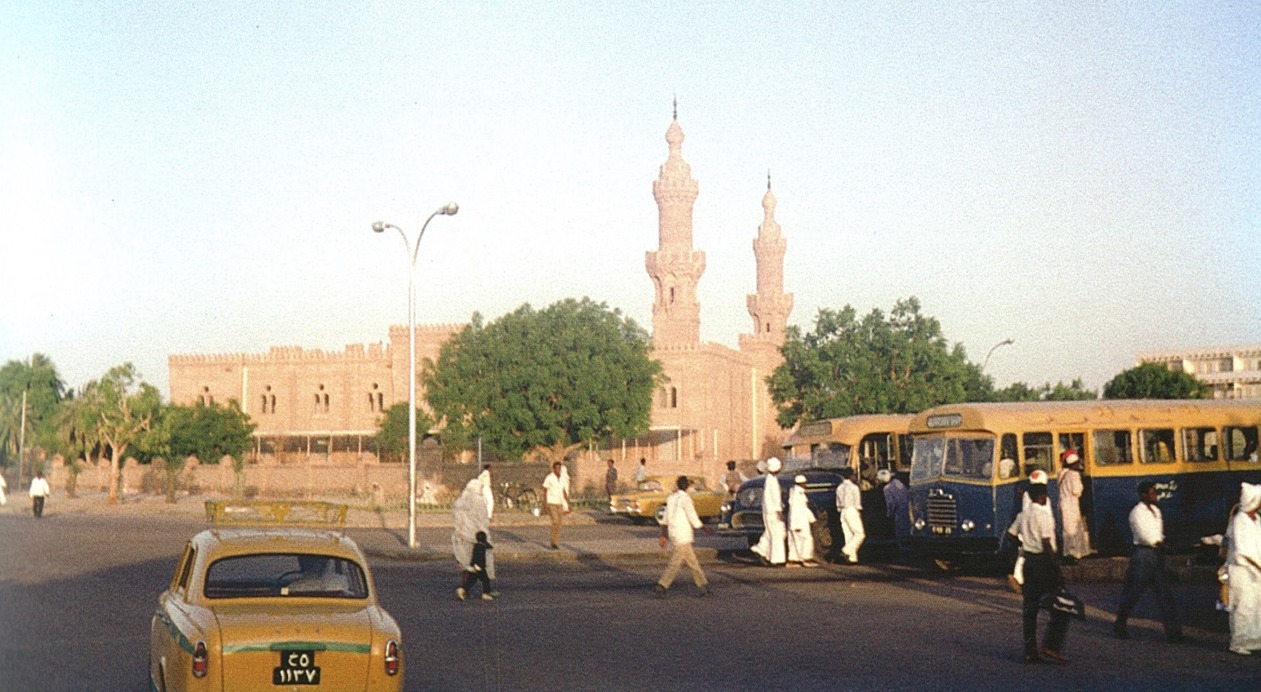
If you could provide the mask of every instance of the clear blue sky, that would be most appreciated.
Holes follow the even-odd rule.
[[[261,352],[276,344],[330,349],[383,340],[406,316],[406,262],[401,239],[371,233],[370,222],[383,218],[415,232],[429,212],[454,199],[462,210],[431,223],[421,249],[419,322],[465,322],[475,310],[492,319],[528,301],[539,308],[565,297],[592,296],[650,326],[652,290],[642,256],[657,245],[657,217],[650,186],[667,154],[664,136],[676,94],[686,158],[701,186],[694,217],[696,247],[709,255],[700,290],[703,339],[731,345],[751,328],[744,297],[755,289],[752,250],[769,168],[788,245],[785,288],[797,297],[790,323],[810,329],[817,309],[852,304],[861,314],[913,294],[977,363],[1004,337],[1016,343],[994,353],[988,371],[999,384],[1081,378],[1096,388],[1146,350],[1261,343],[1261,3],[478,3],[0,2],[0,361],[44,351],[74,388],[127,360],[165,392],[169,353]]]

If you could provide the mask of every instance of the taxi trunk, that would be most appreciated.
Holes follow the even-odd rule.
[[[318,604],[302,605],[294,603],[272,608],[266,613],[259,613],[256,605],[235,604],[217,607],[216,612],[222,643],[222,670],[225,690],[331,690],[364,689],[368,682],[371,662],[372,624],[367,609],[358,604],[338,605],[322,598]]]

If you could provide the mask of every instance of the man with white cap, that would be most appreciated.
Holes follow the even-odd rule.
[[[836,492],[836,504],[844,538],[842,553],[846,556],[849,563],[854,564],[858,563],[858,551],[865,539],[865,532],[861,517],[861,493],[857,485],[852,481],[853,469],[849,467],[845,467],[840,470],[842,481],[838,486]]]
[[[762,509],[764,532],[757,545],[753,546],[753,551],[758,554],[771,565],[783,565],[786,560],[785,550],[786,546],[786,527],[783,509],[782,490],[776,474],[781,470],[782,464],[778,458],[772,457],[767,460],[762,502]]]
[[[909,493],[905,485],[898,476],[888,469],[881,469],[877,474],[877,481],[883,484],[883,495],[885,499],[887,516],[893,520],[897,547],[901,551],[909,550],[908,540],[911,532],[911,526],[909,510]]]
[[[1242,483],[1239,507],[1231,520],[1228,533],[1227,573],[1228,577],[1228,602],[1227,609],[1230,613],[1230,651],[1242,655],[1250,655],[1252,651],[1261,650],[1261,525],[1258,521],[1258,511],[1261,507],[1261,485]]]
[[[1061,455],[1062,468],[1058,477],[1059,500],[1063,541],[1063,552],[1065,556],[1077,560],[1090,554],[1089,540],[1081,512],[1081,497],[1084,489],[1081,471],[1082,465],[1080,458],[1076,451],[1070,448]]]
[[[1018,593],[1022,593],[1022,587],[1024,583],[1024,572],[1025,558],[1023,550],[1017,540],[1017,555],[1012,572],[1008,578],[1012,589]],[[1028,510],[1033,503],[1028,492],[1022,488],[1021,496],[1022,508],[1009,529],[1008,533],[1013,536],[1017,535],[1017,527],[1021,520],[1021,515]],[[1048,483],[1048,477],[1045,471],[1036,468],[1030,474],[1028,486],[1041,485],[1044,489]]]
[[[814,543],[811,526],[817,519],[809,506],[805,488],[807,480],[804,475],[795,475],[793,488],[789,491],[788,510],[788,567],[794,567],[800,565],[807,567],[817,567],[814,557]]]

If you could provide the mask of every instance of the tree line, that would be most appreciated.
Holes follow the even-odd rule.
[[[664,382],[661,364],[651,358],[650,334],[618,310],[587,298],[563,300],[539,311],[527,304],[489,323],[475,312],[468,326],[443,345],[436,360],[425,362],[420,374],[429,412],[418,406],[418,430],[441,429],[444,449],[457,453],[481,444],[498,457],[557,460],[583,446],[647,433],[654,391]],[[808,420],[877,413],[912,413],[937,405],[970,401],[1044,401],[1100,398],[1079,379],[1037,386],[1019,381],[999,389],[958,343],[947,340],[937,319],[921,314],[919,301],[912,297],[898,301],[887,314],[878,308],[861,317],[852,306],[818,311],[811,332],[789,326],[781,351],[785,361],[766,378],[779,424],[786,429]],[[85,460],[110,460],[109,502],[116,502],[121,463],[129,454],[144,463],[162,463],[172,499],[177,476],[189,456],[210,464],[230,457],[239,479],[255,425],[236,403],[183,405],[164,403],[159,392],[127,362],[75,391],[67,388],[49,357],[37,353],[26,361],[11,360],[0,368],[0,467],[16,464],[23,430],[26,448],[45,460],[60,453],[67,461],[71,484]],[[1196,378],[1155,363],[1124,370],[1102,387],[1103,398],[1200,398],[1208,391]],[[407,402],[401,402],[383,413],[377,435],[378,452],[386,456],[406,454]]]

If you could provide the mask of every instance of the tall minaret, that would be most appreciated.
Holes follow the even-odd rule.
[[[705,268],[705,253],[692,249],[692,219],[693,205],[698,194],[698,184],[690,175],[690,166],[682,157],[680,149],[685,135],[677,122],[677,101],[675,101],[673,120],[666,133],[669,152],[666,162],[660,167],[659,176],[653,183],[653,195],[659,208],[659,250],[646,252],[645,267],[655,286],[655,301],[653,305],[653,347],[658,350],[695,347],[699,345],[700,309],[696,293],[697,284]]]
[[[786,241],[780,232],[780,227],[774,218],[776,199],[771,189],[770,174],[767,175],[767,190],[763,198],[764,219],[758,230],[758,235],[753,244],[757,269],[756,276],[756,293],[747,296],[747,306],[754,323],[754,330],[751,341],[769,343],[778,347],[784,343],[787,318],[793,308],[793,295],[784,293],[784,260]],[[741,338],[742,343],[751,340]]]

